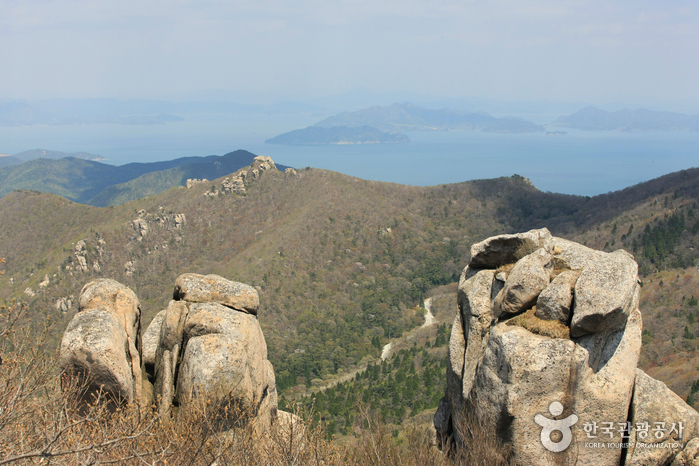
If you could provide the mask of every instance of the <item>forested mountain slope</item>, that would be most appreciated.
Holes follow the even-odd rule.
[[[469,258],[470,244],[496,234],[547,226],[553,233],[608,250],[624,247],[634,253],[648,279],[673,267],[690,264],[698,258],[696,202],[699,170],[687,170],[616,192],[591,198],[544,193],[520,176],[429,187],[415,187],[364,180],[324,170],[306,169],[295,174],[270,171],[246,179],[246,195],[211,193],[212,183],[220,190],[222,179],[188,188],[173,188],[157,196],[136,200],[116,207],[100,208],[76,204],[57,196],[29,191],[14,192],[0,199],[0,257],[6,258],[0,278],[0,300],[19,299],[28,301],[32,316],[45,314],[57,320],[55,329],[58,336],[76,310],[75,300],[84,284],[97,276],[111,277],[131,287],[143,302],[146,324],[169,301],[176,276],[185,272],[214,273],[258,287],[261,302],[260,323],[264,331],[281,391],[323,385],[322,381],[378,358],[383,344],[424,322],[423,310],[414,308],[432,288],[455,282]],[[696,285],[697,275],[675,271],[673,277],[682,275],[682,286],[670,293],[671,303],[688,303],[690,298],[678,296]],[[697,352],[679,345],[678,352],[662,353],[653,362],[681,351]],[[672,223],[672,239],[659,233]],[[643,297],[641,309],[657,309]],[[686,321],[674,304],[669,308]]]

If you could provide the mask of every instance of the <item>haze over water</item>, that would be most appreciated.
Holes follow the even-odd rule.
[[[150,162],[188,156],[222,155],[233,150],[244,149],[259,155],[270,155],[277,163],[289,166],[323,168],[366,179],[425,186],[518,174],[527,177],[541,190],[590,196],[620,189],[678,170],[699,166],[699,132],[647,132],[639,133],[568,131],[567,136],[554,136],[543,133],[503,134],[458,131],[450,132],[407,132],[413,142],[405,144],[348,145],[334,146],[288,146],[264,144],[264,140],[282,132],[312,124],[318,120],[314,117],[262,116],[229,117],[225,120],[208,118],[163,125],[118,125],[114,124],[50,126],[0,127],[1,150],[10,154],[34,148],[40,148],[70,152],[84,151],[104,156],[110,164],[120,165],[131,162]]]

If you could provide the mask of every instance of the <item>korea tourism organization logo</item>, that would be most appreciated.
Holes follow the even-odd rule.
[[[576,424],[578,420],[578,415],[572,414],[565,419],[557,420],[548,418],[538,413],[534,419],[536,423],[542,427],[541,436],[541,442],[546,449],[553,452],[561,452],[568,448],[572,440],[572,432],[571,427]],[[564,409],[562,404],[556,401],[551,403],[549,407],[550,414],[555,417],[561,415]],[[557,442],[551,441],[551,436],[554,431],[561,432],[561,439]]]
[[[635,448],[671,449],[684,448],[684,444],[675,440],[682,440],[684,428],[683,422],[653,422],[643,421],[634,423],[628,422],[588,421],[581,424],[586,440],[584,448]],[[578,422],[579,418],[575,413],[559,420],[550,418],[538,413],[534,418],[534,422],[542,427],[540,438],[543,446],[549,451],[558,453],[566,450],[571,444],[573,437],[572,429]],[[563,414],[564,408],[560,402],[554,401],[549,406],[549,412],[554,418]],[[635,430],[636,443],[630,442],[631,431]],[[560,439],[556,441],[552,440],[553,432],[559,432]]]

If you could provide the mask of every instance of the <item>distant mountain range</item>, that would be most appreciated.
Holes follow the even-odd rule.
[[[223,101],[199,101],[177,102],[135,99],[122,101],[118,99],[51,99],[30,102],[22,101],[0,101],[0,126],[56,125],[75,124],[129,124],[134,125],[171,123],[185,120],[181,115],[204,114],[212,115],[235,114],[306,114],[327,115],[327,109],[308,104],[289,102],[270,105],[246,105]]]
[[[318,122],[315,126],[328,128],[338,126],[354,127],[359,126],[371,126],[384,131],[432,131],[455,130],[494,132],[503,133],[544,132],[544,127],[521,119],[512,117],[496,118],[484,113],[469,113],[448,109],[441,109],[437,110],[424,108],[408,103],[401,104],[395,103],[387,107],[375,106],[353,112],[344,112]]]
[[[80,159],[96,161],[102,161],[107,159],[99,155],[82,152],[70,153],[40,149],[33,149],[12,155],[0,154],[0,167],[4,167],[19,164],[27,161],[41,158],[46,159],[58,159],[70,157]]]
[[[57,194],[75,202],[98,206],[120,205],[128,201],[158,194],[172,187],[185,185],[187,179],[215,179],[232,173],[245,166],[251,165],[256,155],[244,150],[239,150],[222,156],[188,157],[153,163],[133,163],[120,166],[114,166],[83,158],[70,157],[62,158],[36,158],[15,165],[0,167],[0,197],[19,189],[24,189]],[[53,151],[43,151],[49,155],[62,153]],[[276,165],[279,169],[284,170],[286,166]],[[26,155],[40,150],[21,153]],[[78,155],[91,155],[83,152]]]
[[[374,127],[368,126],[349,127],[347,126],[335,126],[326,128],[318,126],[309,126],[308,128],[288,132],[267,140],[265,142],[271,144],[300,145],[323,145],[366,144],[389,143],[399,143],[410,142],[410,139],[405,135],[401,133],[382,131]]]
[[[606,130],[635,132],[640,131],[699,131],[699,115],[689,115],[678,113],[640,109],[632,110],[626,109],[613,112],[609,112],[590,106],[567,116],[561,116],[550,125],[583,130]]]

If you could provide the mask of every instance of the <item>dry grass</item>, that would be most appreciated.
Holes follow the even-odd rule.
[[[496,269],[496,274],[503,272],[507,274],[511,272],[514,267],[516,263],[509,263],[511,264],[506,264],[502,265]]]
[[[52,327],[45,323],[39,338],[25,324],[24,307],[20,305],[0,306],[0,464],[38,464],[81,465],[85,464],[212,465],[287,466],[294,465],[451,466],[471,464],[506,464],[503,450],[494,436],[487,434],[480,424],[464,424],[458,428],[462,438],[469,439],[468,448],[443,453],[433,445],[428,430],[414,428],[406,435],[396,436],[394,426],[389,426],[367,408],[358,405],[352,437],[343,445],[329,443],[322,424],[314,421],[314,413],[300,414],[293,422],[281,415],[271,428],[261,429],[250,422],[231,422],[232,419],[249,419],[248,413],[236,411],[235,405],[206,400],[189,404],[161,417],[154,407],[141,408],[135,404],[124,405],[112,410],[104,394],[97,393],[91,404],[77,412],[75,408],[84,393],[83,386],[68,383],[61,387],[61,374],[56,365],[57,355],[40,350]]]
[[[518,326],[522,327],[533,333],[551,338],[570,339],[570,328],[557,320],[544,320],[539,318],[534,315],[536,311],[536,305],[533,308],[507,321],[507,325]]]

